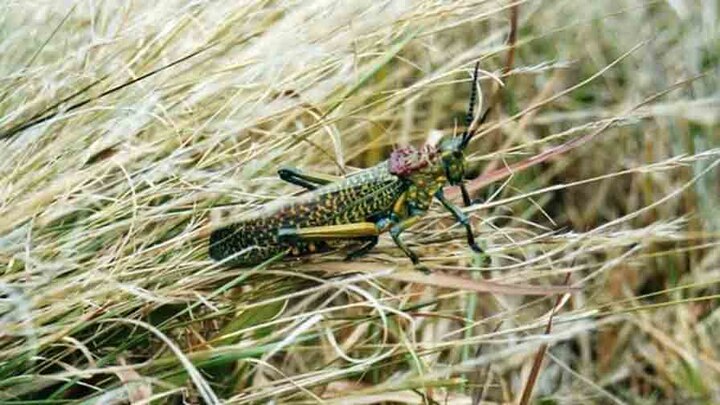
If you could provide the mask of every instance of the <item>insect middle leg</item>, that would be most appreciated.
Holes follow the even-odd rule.
[[[421,213],[414,213],[408,217],[394,224],[390,228],[390,233],[392,238],[395,243],[406,255],[418,269],[427,273],[429,271],[425,266],[421,265],[418,256],[412,250],[411,251],[400,237],[401,233],[415,224],[421,219]]]
[[[341,177],[320,173],[307,173],[292,167],[285,167],[278,170],[278,176],[285,181],[305,188],[308,190],[314,190],[321,186],[326,185],[341,180]]]

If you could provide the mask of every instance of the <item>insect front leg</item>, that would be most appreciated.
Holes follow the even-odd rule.
[[[463,182],[459,185],[461,192],[464,206],[467,207],[472,206],[470,205],[481,204],[483,200],[479,198],[473,199],[472,200],[468,191],[464,182]]]
[[[473,232],[468,216],[464,213],[456,206],[446,199],[442,190],[442,188],[436,192],[435,196],[443,205],[454,217],[457,221],[465,227],[467,236],[467,241],[472,250],[479,253],[484,253],[482,249],[476,244],[474,237]]]
[[[334,176],[320,173],[307,173],[292,167],[285,167],[278,170],[278,176],[285,181],[305,188],[311,191],[316,189],[321,186],[326,185],[341,180],[341,177]]]
[[[472,205],[476,202],[471,199],[468,191],[466,187],[464,182],[462,182],[461,184],[460,182],[460,187],[464,205],[468,207]]]

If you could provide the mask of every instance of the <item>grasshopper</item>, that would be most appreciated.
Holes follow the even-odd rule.
[[[365,254],[377,244],[379,235],[388,231],[394,242],[418,268],[425,270],[418,257],[402,240],[401,233],[419,221],[429,208],[434,199],[438,200],[466,230],[467,243],[473,251],[483,252],[474,239],[472,227],[466,214],[444,196],[443,189],[447,184],[460,186],[465,206],[473,204],[464,183],[465,173],[464,151],[477,129],[487,116],[487,109],[475,126],[473,122],[479,64],[475,64],[468,111],[466,118],[467,129],[459,136],[447,137],[441,140],[438,147],[426,145],[421,148],[405,147],[394,150],[387,161],[344,177],[337,177],[325,174],[303,172],[294,168],[283,168],[278,171],[279,178],[305,188],[308,192],[289,200],[280,200],[268,205],[256,215],[216,230],[210,234],[209,256],[217,261],[223,260],[231,266],[249,266],[259,264],[285,251],[294,257],[327,250],[333,243],[342,242],[360,243],[360,247],[348,254],[348,260]]]

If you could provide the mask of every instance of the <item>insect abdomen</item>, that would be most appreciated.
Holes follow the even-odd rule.
[[[278,245],[268,234],[274,230],[259,230],[251,224],[242,223],[238,223],[213,231],[210,236],[209,245],[209,254],[212,259],[220,261],[234,255],[236,256],[227,263],[234,266],[254,265],[262,262],[283,251],[283,247]]]

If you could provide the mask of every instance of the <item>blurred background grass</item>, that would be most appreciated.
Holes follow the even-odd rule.
[[[0,401],[5,403],[128,402],[460,403],[537,401],[544,403],[720,403],[718,196],[720,171],[718,2],[711,0],[621,1],[385,1],[101,2],[83,1],[7,2],[0,6],[0,320]],[[421,282],[408,282],[409,262],[387,238],[364,259],[347,264],[334,254],[253,269],[226,269],[206,257],[208,232],[271,200],[299,191],[274,177],[281,164],[341,175],[382,161],[395,145],[420,145],[433,130],[449,134],[464,120],[472,64],[480,60],[484,106],[495,102],[490,128],[470,146],[471,171],[479,176],[521,161],[610,123],[611,127],[584,145],[476,191],[483,203],[468,210],[488,257],[474,257],[446,214],[435,208],[406,238],[435,272]],[[475,292],[442,283],[448,275],[480,285],[487,279],[507,284],[570,285],[583,287],[562,299]],[[519,10],[514,62],[507,71],[512,9]],[[605,69],[597,78],[565,94],[559,94]],[[635,110],[630,108],[673,87]]]

